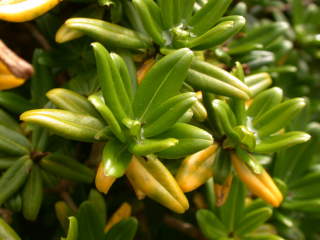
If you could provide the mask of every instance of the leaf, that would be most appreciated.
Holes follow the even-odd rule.
[[[193,57],[193,53],[188,49],[180,49],[164,57],[155,64],[150,70],[145,77],[138,89],[133,103],[133,109],[136,117],[143,121],[148,115],[155,107],[171,97],[177,94],[181,87],[183,82],[187,75],[187,71],[191,63]]]
[[[272,209],[269,207],[265,207],[250,212],[245,215],[241,220],[238,225],[238,226],[235,230],[236,234],[240,236],[242,236],[251,232],[261,225],[267,220],[271,217],[272,213]]]
[[[102,155],[102,163],[103,167],[104,175],[109,176],[117,177],[117,178],[122,176],[125,172],[131,160],[132,155],[128,150],[128,146],[125,144],[123,144],[117,140],[113,139],[115,140],[112,140],[108,141],[104,147]]]
[[[160,152],[156,154],[161,158],[174,159],[181,158],[199,151],[208,147],[213,143],[213,137],[206,131],[190,124],[182,123],[178,123],[173,126],[167,131],[162,134],[157,136],[157,138],[167,138],[172,137],[178,139],[178,143],[174,146]]]
[[[99,134],[106,126],[99,120],[91,116],[72,112],[64,110],[50,109],[38,109],[36,110],[31,110],[23,113],[20,117],[21,120],[27,122],[34,123],[47,128],[59,135],[68,139],[83,141],[87,141],[89,142],[106,139],[108,134],[103,134],[100,137]]]
[[[189,205],[188,201],[175,180],[171,174],[165,166],[157,159],[148,159],[147,161],[142,158],[138,157],[133,157],[126,174],[130,181],[131,182],[149,197],[175,212],[179,213],[183,213],[188,209]]]
[[[31,145],[29,141],[25,136],[20,133],[0,125],[0,148],[1,152],[11,155],[20,155],[28,154],[31,150]]]
[[[31,79],[31,102],[39,107],[41,107],[45,105],[47,101],[46,96],[45,98],[45,93],[52,88],[54,84],[53,75],[49,67],[44,65],[40,63],[39,59],[43,54],[43,50],[39,49],[36,49],[33,56],[33,66],[35,71]]]
[[[275,135],[263,139],[256,145],[255,152],[258,153],[270,153],[278,151],[281,149],[291,147],[297,144],[303,143],[309,141],[311,137],[310,135],[304,132],[292,131],[283,134]]]
[[[220,213],[221,219],[223,223],[226,227],[229,233],[235,230],[235,228],[241,219],[243,215],[244,207],[244,201],[246,192],[244,187],[242,183],[239,179],[235,178],[234,178],[228,198],[224,205],[220,208]]]
[[[66,238],[61,238],[61,240],[78,240],[78,223],[77,219],[73,216],[72,216],[70,217],[69,218],[69,226],[67,236]]]
[[[226,227],[214,213],[210,211],[205,209],[202,209],[197,211],[196,216],[197,221],[202,233],[210,240],[214,240],[221,237],[226,237],[228,236],[228,232]]]
[[[133,240],[137,230],[138,226],[138,222],[135,218],[131,217],[127,218],[129,219],[125,219],[121,221],[115,225],[109,230],[105,236],[104,240]]]
[[[89,201],[86,201],[81,204],[76,217],[77,217],[78,221],[78,240],[104,240],[103,226],[104,228],[103,223],[100,218],[97,218],[98,213],[93,203]]]
[[[62,109],[65,110],[77,113],[84,114],[92,115],[92,116],[97,118],[97,119],[101,118],[97,111],[95,109],[92,105],[87,99],[87,98],[73,91],[67,89],[59,88],[54,88],[47,92],[46,95],[53,104]]]
[[[2,217],[0,219],[0,239],[11,240],[21,240],[21,239],[15,231],[4,221]]]
[[[47,156],[41,159],[40,162],[40,166],[47,171],[64,178],[72,180],[86,183],[90,183],[93,181],[94,175],[95,175],[93,170],[87,167],[83,164],[70,157],[57,153],[52,153]]]

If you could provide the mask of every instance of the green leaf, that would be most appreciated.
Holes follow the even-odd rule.
[[[235,233],[240,236],[242,236],[251,232],[257,228],[258,226],[262,225],[265,221],[271,217],[272,213],[272,209],[268,207],[264,207],[250,212],[245,215],[239,223],[236,229],[235,228]]]
[[[176,123],[182,117],[184,113],[188,111],[191,107],[197,100],[196,96],[191,96],[183,101],[171,106],[165,110],[165,112],[156,120],[150,123],[150,122],[144,125],[143,128],[143,135],[146,137],[152,137],[160,134],[166,131],[167,130]]]
[[[59,135],[68,139],[90,142],[100,140],[106,140],[108,137],[108,133],[98,136],[105,127],[105,125],[99,120],[91,116],[67,111],[63,110],[51,109],[39,109],[37,110],[31,110],[24,113],[20,117],[20,119],[27,122],[34,123],[47,128]]]
[[[92,104],[97,110],[105,121],[107,122],[110,127],[110,128],[113,133],[120,141],[124,142],[126,137],[125,136],[122,130],[120,125],[115,117],[111,111],[105,103],[103,97],[101,93],[100,92],[89,96],[89,100]]]
[[[258,120],[253,123],[254,127],[257,129],[258,133],[261,138],[269,135],[276,132],[290,123],[290,122],[305,106],[305,102],[303,98],[293,98],[282,103],[272,108],[268,111],[263,114]]]
[[[76,181],[87,183],[91,183],[93,180],[95,174],[93,170],[89,168],[72,158],[58,153],[53,153],[45,157],[40,160],[40,166],[47,171],[64,178]]]
[[[132,155],[128,150],[128,146],[114,139],[115,140],[112,140],[108,141],[104,147],[102,157],[102,164],[104,173],[106,176],[121,177],[125,172],[131,159]]]
[[[1,91],[0,94],[0,106],[4,107],[4,108],[13,113],[20,114],[34,107],[28,100],[21,96],[12,92],[5,91]]]
[[[153,39],[155,42],[161,46],[165,44],[165,39],[162,32],[161,13],[159,8],[154,1],[150,0],[133,0],[132,2],[135,8],[138,12],[143,24],[144,28]]]
[[[132,116],[131,102],[124,84],[118,69],[117,68],[108,51],[99,43],[96,42],[91,44],[94,50],[95,55],[99,81],[102,89],[102,93],[106,104],[111,110],[120,123],[123,119],[128,118]]]
[[[197,211],[196,216],[197,221],[202,233],[210,240],[214,240],[221,237],[226,237],[228,236],[228,232],[226,227],[214,213],[210,211],[205,209],[202,209]]]
[[[29,141],[25,136],[20,133],[0,125],[0,148],[1,152],[11,155],[21,155],[28,154],[31,150],[31,145]]]
[[[101,222],[105,223],[102,225],[105,225],[106,221],[107,213],[106,215],[107,207],[105,201],[104,196],[96,190],[95,189],[91,189],[89,195],[88,200],[92,202],[93,202],[94,206],[95,206],[99,216],[101,217]]]
[[[192,27],[192,31],[196,33],[197,34],[201,34],[205,32],[215,25],[216,23],[222,16],[225,12],[232,1],[230,0],[219,0],[221,1],[213,0],[209,0],[202,8],[191,17],[188,23]]]
[[[116,47],[132,49],[146,48],[150,46],[151,40],[147,37],[137,32],[131,30],[127,28],[98,19],[88,18],[69,18],[65,23],[68,28],[80,31],[93,38],[93,39],[103,43],[109,46]]]
[[[1,176],[0,181],[0,186],[1,190],[0,195],[0,206],[15,193],[19,190],[19,189],[25,182],[29,174],[29,172],[33,164],[32,160],[27,156],[21,158],[17,161]]]
[[[283,133],[284,134],[275,135],[262,139],[261,141],[257,143],[255,150],[256,153],[270,153],[275,152],[281,149],[291,147],[297,144],[303,143],[309,141],[311,137],[310,135],[304,132],[292,131],[291,132]]]
[[[320,199],[318,198],[314,198],[316,199],[297,200],[292,200],[284,202],[282,205],[283,208],[290,210],[300,211],[308,213],[315,213],[319,214],[320,212]]]
[[[224,21],[219,23],[215,26],[203,34],[195,38],[191,39],[187,42],[187,47],[197,50],[204,50],[209,48],[213,48],[217,46],[222,44],[230,38],[236,34],[244,27],[245,23],[245,18],[238,16],[238,18],[233,21],[229,20]]]
[[[221,87],[227,88],[225,90],[228,95],[228,87],[230,92],[230,93],[235,92],[235,89],[233,88],[238,88],[238,91],[243,91],[244,93],[240,94],[239,92],[238,94],[234,93],[232,96],[242,95],[245,93],[249,96],[251,93],[247,85],[241,80],[237,77],[231,74],[225,70],[207,62],[194,59],[191,65],[191,69],[201,74],[203,74],[208,77],[210,77],[207,79],[214,78],[208,82],[212,81],[213,82],[218,80],[229,85],[225,85],[221,83],[220,82]],[[218,95],[221,92],[217,92]],[[221,95],[224,95],[222,91]],[[209,85],[208,89],[210,89]],[[213,91],[213,93],[217,93],[215,92]],[[218,86],[217,89],[219,89]],[[227,86],[230,85],[229,87]],[[214,87],[213,85],[212,88]],[[221,89],[224,90],[223,88]]]
[[[69,218],[69,224],[67,236],[66,238],[61,238],[61,240],[78,240],[78,223],[77,219],[73,216],[72,216],[70,217]]]
[[[168,138],[164,139],[147,139],[143,140],[140,142],[134,142],[129,145],[129,150],[134,154],[140,156],[145,156],[149,154],[156,153],[174,146],[179,142],[177,139],[173,138]]]
[[[259,25],[249,32],[246,36],[242,38],[232,42],[229,46],[229,54],[238,54],[246,52],[249,47],[254,45],[256,44],[260,44],[264,46],[268,44],[279,36],[283,34],[288,30],[289,26],[286,22],[280,22],[282,21],[278,22],[272,22]]]
[[[1,125],[12,130],[17,132],[21,132],[20,126],[19,125],[17,121],[7,113],[4,110],[0,109],[0,125]]]
[[[280,103],[282,101],[283,93],[282,89],[277,87],[272,88],[262,92],[256,96],[253,100],[251,105],[250,106],[247,111],[247,114],[252,117],[254,117],[254,121],[257,121],[262,114],[269,110],[273,107]]]
[[[167,131],[156,137],[159,138],[168,138],[172,137],[180,141],[175,145],[165,150],[158,152],[157,155],[162,158],[170,159],[174,159],[181,158],[199,151],[208,147],[213,143],[213,138],[209,133],[202,129],[192,125],[184,123],[178,123],[173,126]]]
[[[53,103],[58,107],[64,110],[66,110],[77,113],[91,115],[99,119],[101,117],[92,105],[87,99],[87,98],[73,91],[67,89],[59,88],[54,88],[47,92],[46,95],[50,100]]]
[[[226,227],[228,231],[228,232],[232,232],[235,230],[235,226],[237,226],[243,215],[244,207],[245,194],[246,194],[244,186],[241,181],[234,177],[230,192],[227,200],[225,203],[219,210],[222,222]]]
[[[137,230],[138,226],[138,222],[135,218],[131,217],[128,218],[121,221],[115,225],[109,230],[105,236],[104,240],[133,240]]]
[[[250,87],[249,88],[252,95],[253,97],[267,88],[272,84],[272,80],[270,75],[268,73],[262,72],[264,73],[259,73],[250,75],[245,77],[245,84]]]
[[[104,227],[103,223],[100,218],[97,218],[98,213],[93,203],[89,201],[86,201],[81,204],[77,214],[78,224],[78,240],[103,240],[104,238],[103,227]]]
[[[44,51],[40,49],[36,49],[34,52],[33,57],[33,61],[32,61],[34,69],[35,70],[33,75],[31,79],[31,102],[39,107],[41,107],[45,105],[47,101],[46,96],[45,98],[45,93],[52,88],[53,88],[54,82],[53,75],[49,67],[45,65],[40,63],[40,59],[44,53]]]
[[[173,96],[177,94],[181,87],[183,82],[187,75],[187,71],[191,63],[193,57],[193,53],[188,49],[180,49],[164,57],[155,64],[150,70],[145,77],[138,89],[133,103],[133,109],[136,117],[143,121],[154,108],[168,99]]]
[[[21,239],[13,229],[1,218],[0,219],[0,239],[11,240],[21,240]]]
[[[31,221],[35,221],[37,218],[42,203],[43,195],[43,190],[42,177],[40,172],[40,168],[36,165],[35,164],[32,168],[27,181],[23,189],[22,198],[22,209],[23,215],[27,220]]]

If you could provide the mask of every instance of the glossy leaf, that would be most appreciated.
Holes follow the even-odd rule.
[[[24,113],[20,117],[20,119],[27,122],[34,123],[47,128],[59,135],[68,139],[92,142],[92,141],[103,140],[107,139],[108,134],[100,136],[98,135],[106,126],[99,120],[89,115],[87,115],[71,112],[65,110],[49,109],[40,109],[36,110],[31,110]]]
[[[155,64],[150,70],[147,74],[142,83],[139,87],[136,94],[133,104],[133,108],[135,115],[135,117],[140,119],[141,121],[146,118],[153,108],[165,101],[171,97],[178,93],[187,75],[187,71],[191,63],[193,57],[193,53],[188,49],[180,49],[164,57]]]
[[[175,145],[165,150],[158,152],[157,155],[162,158],[173,159],[181,158],[199,151],[208,147],[213,143],[213,138],[209,133],[202,129],[192,125],[184,123],[177,123],[167,131],[162,134],[156,137],[162,138],[175,137],[173,138],[178,139],[178,143]]]

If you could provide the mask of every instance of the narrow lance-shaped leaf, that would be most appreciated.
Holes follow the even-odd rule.
[[[227,200],[223,206],[219,209],[221,217],[221,219],[224,224],[229,232],[233,232],[235,229],[235,227],[238,223],[243,215],[244,207],[244,200],[246,192],[245,191],[243,184],[236,177],[233,181],[229,195]]]
[[[295,145],[298,144],[306,142],[310,139],[310,135],[304,132],[292,131],[286,133],[272,136],[263,139],[256,145],[255,152],[258,153],[270,153],[278,151],[281,149],[290,147]]]
[[[201,60],[196,60],[196,59],[192,61],[191,68],[192,69],[198,72],[209,76],[231,85],[232,86],[238,88],[249,95],[249,97],[251,93],[248,87],[242,80],[223,69],[219,67]]]
[[[225,21],[218,24],[214,27],[203,34],[197,37],[192,39],[188,42],[187,41],[187,46],[193,49],[198,50],[204,50],[206,49],[215,47],[223,43],[236,34],[244,27],[245,23],[245,18],[244,18],[240,16],[238,18],[233,21]]]
[[[112,112],[105,103],[103,97],[100,92],[90,95],[88,99],[97,110],[105,121],[107,122],[110,127],[111,130],[114,134],[119,140],[124,142],[125,140],[125,136],[120,125]]]
[[[41,171],[39,167],[35,165],[32,168],[25,185],[23,189],[22,198],[22,209],[23,215],[27,220],[32,221],[36,220],[37,217],[42,203],[43,195],[43,190],[42,177],[40,171]]]
[[[86,201],[81,204],[76,216],[78,220],[78,240],[92,240],[103,239],[104,236],[103,231],[103,222],[101,222],[101,219],[96,217],[98,213],[95,207],[92,202],[88,201]]]
[[[111,228],[106,235],[104,239],[107,240],[115,240],[113,239],[122,240],[133,240],[137,230],[138,226],[138,222],[135,218],[131,217],[127,218],[129,219],[125,219],[121,221]]]
[[[272,209],[268,207],[264,207],[266,208],[261,208],[251,212],[247,214],[243,217],[235,231],[237,235],[242,236],[246,234],[251,232],[261,225],[268,219],[271,217],[272,213]]]
[[[131,182],[135,182],[138,187],[148,196],[154,200],[174,211],[178,213],[183,213],[189,208],[189,204],[187,199],[171,174],[161,162],[157,159],[150,159],[147,161],[141,158],[133,157],[126,174]]]
[[[258,196],[267,202],[276,207],[280,205],[283,199],[282,193],[280,192],[278,188],[275,184],[272,179],[264,169],[261,174],[257,174],[253,173],[239,158],[235,153],[231,153],[231,157],[233,165],[240,179],[246,184],[250,191]]]
[[[125,202],[120,205],[120,206],[112,215],[109,219],[107,223],[104,228],[104,232],[108,232],[112,227],[123,220],[128,218],[130,217],[132,212],[132,208],[130,204],[126,202]]]
[[[157,136],[157,138],[162,138],[160,139],[172,137],[179,140],[177,144],[165,150],[158,152],[157,155],[162,158],[170,159],[174,159],[181,158],[199,151],[208,147],[213,143],[213,138],[210,133],[202,129],[192,125],[184,123],[178,123],[173,126],[167,131],[162,134]]]
[[[243,38],[233,42],[229,45],[229,54],[237,54],[245,52],[248,48],[248,46],[256,44],[261,44],[264,46],[272,41],[285,32],[288,28],[288,24],[285,22],[274,22],[258,26],[248,33],[246,37]]]
[[[1,192],[0,193],[0,205],[1,205],[9,198],[24,184],[26,179],[27,179],[29,172],[33,164],[32,160],[27,156],[21,158],[17,161],[1,176],[0,181]]]
[[[248,115],[254,117],[255,121],[264,113],[281,102],[282,101],[283,93],[282,89],[278,88],[279,87],[275,87],[264,91],[259,94],[253,99],[252,103],[248,109],[247,112]]]
[[[128,146],[116,140],[109,140],[104,147],[102,157],[102,161],[104,173],[107,176],[120,177],[124,174],[131,159],[132,155],[128,150]]]
[[[184,101],[171,106],[171,107],[167,108],[165,112],[156,120],[150,123],[145,125],[143,128],[143,135],[146,137],[150,137],[158,135],[166,131],[167,130],[177,122],[183,115],[197,100],[198,99],[194,96],[189,97],[191,98],[184,99]]]
[[[18,114],[20,114],[34,107],[28,100],[21,96],[15,93],[6,91],[1,91],[0,94],[0,105],[9,111]]]
[[[73,91],[67,89],[59,88],[54,88],[47,92],[46,95],[52,103],[53,103],[58,107],[64,110],[66,110],[82,114],[86,114],[91,115],[99,119],[100,117],[98,113],[89,101],[83,96]]]
[[[124,59],[119,55],[115,53],[111,53],[110,55],[118,70],[126,92],[131,102],[133,98],[132,83],[133,81],[130,76],[128,68]]]
[[[214,144],[209,147],[203,150],[189,156],[184,159],[181,164],[178,170],[176,175],[176,179],[179,185],[184,192],[189,192],[194,190],[206,182],[209,178],[213,176],[213,165],[216,157],[216,153],[218,146],[217,144]]]
[[[88,200],[94,203],[95,207],[96,207],[97,211],[99,214],[98,216],[100,217],[102,222],[105,223],[107,215],[106,209],[107,211],[107,209],[105,201],[104,196],[97,191],[98,190],[92,189],[91,188],[89,195]]]
[[[4,221],[2,217],[0,219],[0,237],[1,239],[12,240],[21,240],[21,239],[15,231]]]
[[[65,238],[61,238],[61,240],[77,240],[78,238],[78,223],[77,218],[74,217],[74,216],[70,216],[72,217],[69,217],[69,229],[68,227],[67,237]]]
[[[187,71],[191,63],[193,57],[193,53],[188,49],[180,49],[164,57],[155,64],[149,71],[139,87],[136,94],[133,104],[133,109],[136,117],[142,120],[148,116],[152,109],[166,100],[178,93],[181,86],[187,75]]]
[[[141,19],[145,29],[155,42],[160,45],[164,45],[166,40],[163,36],[163,31],[161,21],[161,15],[159,7],[158,7],[154,1],[150,0],[133,0],[133,4],[139,13]]]
[[[245,101],[241,99],[231,99],[231,107],[233,110],[233,111],[235,114],[238,126],[239,125],[245,125],[246,123],[246,114]],[[244,82],[245,75],[244,70],[240,62],[236,61],[235,65],[232,72],[235,77],[240,78],[238,79],[242,82]]]
[[[286,101],[272,108],[268,111],[263,114],[257,121],[254,121],[253,125],[257,130],[261,138],[266,136],[279,130],[289,124],[292,119],[304,108],[306,104],[303,98],[295,98]]]
[[[50,154],[40,160],[40,166],[47,171],[64,178],[76,181],[87,183],[91,183],[94,177],[94,171],[72,158],[67,156],[61,155],[63,154],[53,153],[55,154]]]
[[[21,155],[28,154],[31,150],[31,146],[30,142],[25,136],[20,133],[0,125],[0,148],[1,152],[6,153],[10,155]]]
[[[77,30],[82,32],[101,42],[111,46],[116,47],[132,49],[146,48],[151,45],[151,40],[147,37],[137,32],[131,30],[127,28],[114,24],[101,20],[90,18],[71,18],[66,21],[65,24],[68,28]]]
[[[144,120],[146,124],[149,124],[155,121],[160,118],[163,114],[165,114],[168,109],[174,105],[178,105],[177,104],[182,102],[195,96],[195,93],[191,92],[189,92],[185,93],[179,94],[170,98],[162,103],[158,106],[155,106],[155,108],[149,111],[151,112],[146,116]]]
[[[5,126],[5,127],[15,131],[17,132],[21,132],[20,126],[19,125],[17,121],[7,113],[4,110],[0,109],[0,125]]]
[[[39,109],[37,110],[31,110],[24,113],[20,116],[20,120],[24,121],[37,124],[47,128],[59,135],[68,139],[90,142],[100,140],[107,140],[108,133],[100,135],[102,136],[97,135],[106,127],[102,122],[95,118],[91,116],[67,111],[63,110],[51,109]]]
[[[98,74],[99,81],[102,89],[102,93],[106,104],[111,110],[120,123],[122,120],[129,117],[130,118],[132,114],[131,103],[120,74],[108,51],[104,46],[97,42],[91,44],[92,45],[95,55]]]
[[[196,216],[198,224],[202,232],[208,239],[213,240],[223,237],[227,237],[228,233],[228,231],[226,227],[214,213],[210,211],[205,209],[202,209],[197,211]]]
[[[54,83],[53,79],[53,75],[48,66],[45,65],[40,63],[40,59],[44,54],[43,50],[37,49],[36,49],[33,56],[33,66],[35,70],[35,71],[31,79],[31,97],[32,95],[31,101],[33,104],[37,104],[37,106],[42,107],[47,101],[46,96],[45,98],[45,93],[52,88],[53,88]]]
[[[174,138],[169,138],[165,139],[147,139],[140,141],[136,142],[132,142],[129,146],[129,151],[138,156],[144,156],[149,154],[156,153],[161,151],[172,147],[178,144],[179,140],[178,140]]]
[[[201,34],[205,32],[213,26],[221,17],[227,9],[230,4],[233,1],[229,0],[222,0],[218,1],[212,0],[206,3],[195,15],[191,17],[188,23],[189,25],[193,27],[193,31],[197,34]]]
[[[246,77],[245,78],[245,84],[248,85],[251,92],[252,96],[254,96],[261,92],[271,85],[272,84],[272,80],[270,75],[267,73],[256,73],[258,74],[253,74]]]

